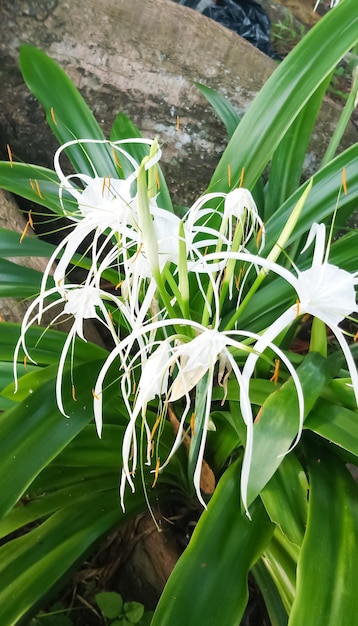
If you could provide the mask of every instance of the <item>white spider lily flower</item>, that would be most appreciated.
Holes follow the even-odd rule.
[[[96,319],[108,329],[115,344],[118,344],[118,336],[104,302],[112,300],[118,308],[119,303],[117,298],[100,289],[94,284],[87,283],[83,285],[71,284],[66,284],[59,295],[58,287],[48,289],[44,295],[46,299],[60,296],[45,306],[43,305],[44,299],[43,295],[38,296],[29,307],[23,319],[20,336],[14,351],[14,370],[15,394],[18,386],[16,362],[17,363],[21,347],[29,361],[36,364],[28,350],[26,343],[26,333],[32,324],[39,323],[42,314],[62,304],[63,308],[55,317],[51,325],[55,325],[63,316],[73,316],[73,324],[67,335],[61,352],[56,379],[56,398],[59,411],[68,418],[63,405],[62,394],[62,378],[67,357],[71,346],[73,352],[76,335],[85,341],[83,322],[88,319]],[[122,314],[129,316],[124,309]],[[41,313],[39,309],[41,305]]]
[[[129,255],[124,251],[123,265],[126,278],[122,285],[122,295],[127,303],[133,319],[137,327],[142,324],[150,308],[157,289],[157,284],[153,275],[152,266],[148,258],[146,247],[148,240],[143,241],[140,232],[137,244],[137,249]],[[177,267],[179,254],[179,234],[180,220],[175,214],[157,206],[155,201],[152,197],[149,201],[149,208],[151,216],[157,256],[159,272],[162,272],[167,263],[172,263]],[[140,293],[144,280],[147,284],[144,299],[140,302]]]
[[[223,249],[229,251],[236,245],[236,251],[245,249],[247,244],[255,233],[260,233],[260,251],[264,244],[264,226],[251,193],[245,188],[239,187],[227,193],[213,193],[205,194],[195,202],[184,217],[184,229],[187,235],[187,246],[190,260],[194,261],[203,254]],[[223,206],[214,208],[206,205],[214,200],[219,200],[223,201]],[[240,236],[237,242],[233,242],[238,223],[241,228]],[[219,227],[214,226],[214,222],[219,224]]]
[[[62,145],[56,152],[54,158],[54,168],[60,180],[59,193],[59,199],[64,213],[75,225],[74,229],[61,241],[50,258],[42,280],[41,293],[45,293],[47,280],[56,258],[61,257],[54,274],[55,283],[62,288],[68,266],[72,260],[74,255],[89,236],[93,236],[93,245],[98,245],[100,235],[107,232],[109,242],[112,238],[118,242],[118,257],[121,249],[128,248],[137,244],[139,239],[137,201],[136,195],[133,191],[133,184],[137,177],[140,165],[122,146],[126,144],[135,143],[145,144],[151,146],[154,141],[143,139],[134,138],[115,142],[104,140],[88,140],[84,139],[70,141]],[[79,145],[83,148],[87,144],[107,144],[114,152],[118,151],[129,163],[134,172],[123,180],[118,178],[98,176],[95,166],[92,162],[93,177],[81,173],[65,176],[61,168],[60,157],[63,151],[74,145]],[[155,154],[145,165],[145,170],[152,166],[160,159],[161,153],[159,147]],[[69,194],[73,197],[74,211],[67,211]],[[83,189],[73,183],[74,180],[83,184]],[[63,199],[65,192],[67,201],[66,206]]]
[[[210,267],[206,260],[208,254],[213,253],[245,251],[249,243],[255,235],[258,252],[262,251],[265,241],[265,230],[252,195],[248,189],[240,187],[234,189],[227,193],[210,193],[199,198],[189,210],[183,221],[188,253],[188,271],[194,269],[197,276],[198,286],[203,296],[209,317],[211,314],[211,308],[210,301],[207,297],[205,286],[205,274],[216,273],[217,285],[222,284],[222,301],[229,289],[229,299],[232,300],[234,281],[235,283],[234,271],[235,263],[227,259],[211,257]],[[240,279],[241,291],[243,288],[250,268],[246,268]],[[216,199],[215,207],[206,206]],[[196,262],[200,259],[204,260],[202,264]],[[221,205],[216,206],[221,199]]]
[[[313,224],[303,251],[315,240],[315,246],[311,268],[301,271],[295,268],[297,276],[274,262],[245,252],[223,252],[219,254],[210,254],[198,261],[199,271],[205,271],[212,262],[216,263],[221,259],[234,259],[253,264],[274,272],[286,280],[293,288],[297,295],[297,302],[287,310],[267,328],[252,347],[252,351],[247,358],[242,373],[245,386],[253,375],[258,358],[280,334],[300,315],[309,314],[323,321],[333,332],[340,346],[345,357],[351,378],[356,400],[358,405],[358,375],[356,366],[343,332],[338,325],[351,313],[358,312],[355,287],[358,283],[358,272],[352,274],[328,262],[329,249],[325,250],[325,225]],[[241,491],[244,505],[247,511],[247,488],[252,455],[252,440],[248,438],[245,453],[241,478]],[[248,430],[251,426],[253,417],[250,404],[244,400],[248,393],[248,387],[243,395],[243,403],[241,407]],[[303,413],[300,408],[300,422],[296,440],[297,442],[303,427]],[[196,266],[192,265],[192,271],[196,271]]]
[[[240,249],[244,249],[251,239],[253,235],[257,235],[257,247],[259,252],[263,249],[265,242],[265,234],[263,222],[259,215],[256,204],[250,191],[242,186],[229,192],[225,199],[223,220],[228,220],[228,226],[229,232],[234,232],[234,226],[233,219],[235,218],[241,226],[242,232],[242,239]]]
[[[230,351],[231,348],[245,352],[252,351],[237,338],[248,337],[258,340],[260,336],[244,331],[230,331],[225,333],[216,329],[209,329],[194,321],[179,319],[169,319],[151,323],[133,332],[115,347],[99,373],[94,392],[94,413],[98,434],[102,431],[102,392],[104,379],[109,368],[118,356],[121,360],[121,368],[124,372],[121,382],[122,395],[129,413],[130,419],[124,436],[122,450],[123,467],[120,492],[122,507],[124,507],[124,495],[126,482],[134,492],[133,476],[136,470],[138,457],[136,435],[136,424],[139,416],[141,416],[147,437],[146,462],[150,464],[153,441],[146,419],[146,404],[157,395],[164,395],[164,407],[169,402],[185,401],[179,421],[179,427],[171,450],[167,458],[156,470],[160,471],[166,466],[181,443],[184,435],[185,423],[191,407],[190,392],[204,376],[208,375],[208,385],[206,391],[205,410],[193,480],[198,499],[205,506],[200,489],[200,478],[207,433],[209,427],[215,366],[219,362],[218,379],[221,383],[226,372],[232,372],[237,380],[240,391],[240,402],[244,420],[247,426],[247,446],[252,445],[253,423],[246,417],[251,414],[249,395],[249,380],[245,381],[243,375]],[[134,343],[154,331],[174,325],[194,330],[196,334],[195,338],[179,341],[177,335],[166,338],[161,346],[151,353],[152,347],[158,345],[158,340],[151,343],[144,340],[139,350],[129,359],[129,351],[133,352]],[[299,400],[300,416],[303,412],[303,394],[297,375],[292,365],[279,348],[270,343],[270,347],[286,365],[295,382]],[[139,359],[142,363],[137,392],[133,407],[131,406],[130,397],[133,392],[132,371]],[[170,375],[174,378],[171,385],[169,379]]]

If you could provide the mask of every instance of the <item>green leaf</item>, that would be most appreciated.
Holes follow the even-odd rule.
[[[347,216],[356,208],[358,193],[358,175],[356,164],[358,157],[358,142],[338,156],[313,176],[313,184],[299,217],[295,228],[287,243],[289,245],[298,240],[309,230],[313,222],[324,222],[333,212],[337,206],[338,213]],[[303,192],[306,183],[300,187],[286,200],[269,220],[266,225],[266,236],[265,251],[268,252],[276,242],[284,226]],[[343,167],[346,170],[348,194],[340,194]]]
[[[3,414],[0,421],[0,517],[8,512],[43,468],[70,442],[93,417],[92,404],[93,400],[91,390],[93,386],[96,368],[92,362],[75,368],[74,375],[78,382],[76,389],[77,398],[76,404],[71,399],[71,388],[72,384],[70,375],[65,375],[63,381],[63,395],[69,419],[59,413],[57,406],[53,380],[47,383],[38,389],[21,404]]]
[[[230,164],[232,185],[237,185],[240,179],[242,168],[245,168],[244,186],[251,188],[263,171],[275,150],[295,119],[317,88],[333,70],[338,62],[355,44],[358,39],[358,15],[356,9],[356,0],[345,0],[318,22],[277,68],[261,90],[245,114],[227,147],[215,171],[209,187],[209,191],[226,191],[227,169]]]
[[[173,570],[162,595],[152,621],[152,626],[197,626],[202,623],[208,626],[216,626],[221,623],[227,626],[237,626],[246,607],[248,596],[247,580],[249,569],[258,558],[270,539],[273,528],[260,501],[256,501],[251,510],[252,522],[241,511],[239,495],[240,464],[234,462],[220,480],[208,507],[199,520],[189,545]]]
[[[344,450],[354,455],[358,458],[358,414],[357,410],[351,410],[345,407],[333,404],[332,402],[320,400],[309,415],[305,423],[305,428],[309,429],[316,433],[327,440],[332,442]]]
[[[70,79],[57,63],[40,50],[32,46],[22,45],[20,49],[20,67],[25,81],[28,87],[45,109],[47,122],[61,144],[74,139],[85,139],[104,140],[104,136],[92,113]],[[108,143],[99,144],[77,144],[65,150],[76,171],[83,174],[94,175],[93,163],[98,176],[108,176],[117,177],[118,173]]]
[[[117,617],[121,614],[123,607],[123,600],[120,594],[116,592],[102,592],[95,595],[95,599],[98,606],[102,612],[105,617],[112,619]]]
[[[86,476],[86,471],[80,471],[75,467],[71,467],[73,484],[60,488],[41,476],[44,483],[45,491],[32,495],[33,485],[30,486],[28,491],[20,501],[5,517],[0,520],[0,538],[6,537],[15,531],[21,529],[23,535],[26,527],[34,522],[48,517],[57,511],[75,502],[79,508],[91,497],[96,493],[103,493],[109,490],[115,490],[118,486],[118,479],[119,467],[110,473],[106,468],[100,468],[96,467],[97,476]],[[64,472],[64,468],[58,465],[58,471]],[[96,445],[100,450],[100,444],[98,440]]]
[[[252,503],[274,474],[291,445],[298,431],[298,406],[296,390],[293,382],[291,379],[278,390],[270,395],[263,406],[260,418],[254,425],[253,454],[249,477],[248,492],[248,504]],[[325,359],[317,353],[309,353],[297,370],[302,387],[305,403],[304,411],[306,417],[319,396],[322,389],[332,377],[339,364],[330,359]]]
[[[300,547],[302,543],[307,521],[307,502],[308,484],[306,476],[302,466],[294,454],[290,454],[285,457],[277,470],[261,493],[261,497],[271,521],[277,525],[290,542]]]
[[[37,326],[29,329],[26,334],[26,342],[29,351],[33,359],[40,364],[57,364],[58,360],[67,336],[62,332]],[[21,329],[19,324],[13,323],[2,322],[0,336],[0,361],[13,361],[14,349],[19,338]],[[90,342],[85,342],[82,340],[75,341],[75,358],[77,362],[81,362],[92,361],[105,358],[109,354],[105,349]]]
[[[265,198],[265,205],[264,218],[265,224],[276,210],[299,187],[304,161],[314,124],[325,93],[330,80],[330,76],[328,76],[312,95],[290,127],[274,153],[270,167],[269,178]]]
[[[323,624],[327,626],[337,626],[337,624],[349,624],[356,619],[353,616],[358,614],[358,596],[355,591],[358,575],[358,487],[342,461],[334,454],[313,442],[306,446],[307,453],[310,487],[308,519],[307,528],[298,563],[297,578],[297,591],[288,626],[301,626],[305,624]]]
[[[124,607],[123,608],[125,616],[130,623],[136,624],[140,621],[143,616],[144,612],[144,607],[142,603],[137,602],[133,601],[134,602],[128,602],[124,603]]]
[[[143,497],[141,493],[132,494],[125,513],[123,513],[118,503],[118,490],[92,494],[78,506],[76,502],[69,505],[56,513],[42,524],[26,534],[0,547],[0,574],[1,580],[0,599],[2,624],[9,626],[19,623],[20,618],[29,617],[34,614],[37,604],[64,576],[68,576],[74,566],[81,562],[93,544],[119,524],[124,522],[139,512],[143,504]]]
[[[25,237],[20,243],[20,234],[16,232],[2,228],[0,228],[0,251],[1,257],[49,257],[53,253],[54,247],[46,242],[35,237]]]
[[[51,209],[56,213],[63,214],[58,195],[59,181],[57,175],[51,170],[42,167],[29,164],[19,163],[0,162],[0,187],[18,195],[44,207]],[[69,209],[72,209],[70,204]]]
[[[271,540],[265,550],[261,559],[270,575],[279,593],[286,612],[289,616],[295,596],[296,590],[296,571],[299,552],[299,548],[291,543],[277,526]]]
[[[17,297],[26,298],[36,295],[39,291],[43,273],[27,267],[18,265],[10,261],[0,258],[0,297]]]
[[[269,617],[271,621],[271,626],[287,626],[288,620],[288,616],[274,581],[264,563],[262,558],[252,567],[252,573],[261,591]]]
[[[214,109],[225,126],[228,136],[232,137],[240,121],[240,117],[236,110],[232,105],[229,100],[213,89],[203,84],[196,82],[195,84],[199,90],[205,97]]]

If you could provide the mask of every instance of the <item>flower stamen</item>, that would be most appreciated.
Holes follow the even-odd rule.
[[[274,372],[271,378],[270,377],[270,382],[274,382],[275,386],[277,384],[279,376],[280,363],[280,359],[275,359],[275,363]]]

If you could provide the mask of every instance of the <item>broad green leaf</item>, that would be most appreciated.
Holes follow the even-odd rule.
[[[14,381],[13,364],[9,362],[0,362],[0,411],[5,410],[13,407],[18,399],[14,394],[15,393],[8,394],[7,390],[8,386],[13,388]],[[19,365],[18,372],[20,377],[25,371],[25,366]],[[30,373],[31,369],[33,371],[40,369],[30,365],[26,368]]]
[[[302,466],[294,454],[290,454],[285,457],[275,473],[270,480],[261,493],[261,497],[271,521],[277,525],[290,542],[300,547],[302,543],[307,521],[307,504],[308,484],[307,479]]]
[[[288,620],[288,615],[283,605],[283,603],[273,579],[271,576],[262,559],[261,559],[252,567],[252,573],[261,591],[269,617],[271,621],[271,626],[287,626]]]
[[[271,536],[273,528],[260,501],[256,501],[251,510],[252,521],[240,513],[239,488],[240,465],[235,461],[223,475],[205,512],[201,517],[187,548],[175,567],[161,597],[152,622],[152,626],[197,626],[202,623],[208,626],[216,626],[221,623],[227,626],[238,626],[246,606],[248,597],[247,577],[249,569],[260,556]]]
[[[195,83],[200,92],[202,93],[218,115],[225,126],[229,139],[233,135],[240,121],[240,117],[236,110],[230,102],[229,100],[213,89],[201,83]]]
[[[53,252],[54,246],[36,237],[26,237],[20,242],[21,235],[13,231],[2,228],[0,228],[0,256],[3,257],[49,257]]]
[[[345,0],[318,22],[277,68],[261,90],[245,114],[227,147],[215,171],[209,187],[209,191],[225,191],[228,164],[231,169],[231,177],[233,186],[237,185],[240,179],[242,168],[245,168],[244,186],[251,188],[263,171],[274,151],[291,125],[317,88],[333,70],[341,58],[354,46],[358,39],[358,14],[356,10],[356,0]]]
[[[262,555],[261,559],[275,584],[287,613],[289,614],[295,597],[296,589],[296,571],[299,554],[299,548],[290,542],[277,526],[271,540]]]
[[[288,245],[301,238],[310,228],[313,222],[325,222],[337,205],[338,215],[342,214],[347,218],[356,207],[358,195],[358,173],[356,165],[358,158],[358,142],[338,156],[313,176],[313,184],[299,217],[294,231],[288,241]],[[294,207],[303,193],[306,183],[295,191],[275,212],[265,225],[266,233],[266,240],[265,251],[268,252],[276,242]],[[342,182],[342,172],[345,167],[346,173],[348,194],[340,193]]]
[[[36,363],[43,365],[52,364],[57,364],[66,339],[66,334],[58,331],[37,326],[33,326],[26,332],[26,344],[30,354]],[[19,338],[21,329],[19,324],[14,323],[2,322],[0,325],[0,361],[13,361],[14,349]],[[97,360],[105,357],[109,354],[105,349],[90,342],[85,342],[79,339],[75,343],[75,356],[76,362],[84,362]]]
[[[327,449],[318,447],[316,440],[306,447],[310,485],[308,519],[307,528],[298,563],[297,578],[297,591],[289,621],[289,626],[302,626],[308,624],[323,624],[327,626],[337,626],[337,624],[353,624],[358,614],[358,596],[355,592],[358,576],[358,487],[342,461]]]
[[[27,492],[19,502],[4,518],[0,520],[0,539],[19,529],[24,528],[35,521],[48,517],[55,512],[65,507],[70,503],[77,503],[77,506],[81,508],[84,502],[95,493],[103,493],[108,490],[112,490],[118,488],[118,472],[106,472],[97,470],[97,476],[88,477],[72,468],[71,468],[73,475],[77,482],[69,486],[47,492],[47,491],[34,496]]]
[[[59,182],[57,175],[51,170],[42,167],[29,164],[19,163],[0,162],[0,186],[4,189],[42,206],[51,209],[56,213],[63,215],[58,196]]]
[[[252,503],[274,474],[293,442],[298,432],[298,405],[296,391],[293,381],[291,379],[279,389],[270,395],[263,406],[260,418],[254,425],[253,446],[253,454],[249,477],[248,492],[248,504]],[[306,417],[317,400],[322,389],[333,376],[339,365],[335,359],[324,359],[320,354],[311,352],[307,355],[297,370],[302,387],[305,403],[304,412]]]
[[[211,413],[210,417],[215,427],[215,431],[208,430],[207,435],[207,439],[205,451],[205,458],[214,472],[218,473],[227,462],[234,450],[239,448],[242,443],[237,433],[237,428],[233,426],[232,422],[236,415],[231,415],[231,411],[215,411]]]
[[[143,497],[141,493],[132,494],[125,513],[121,509],[118,502],[118,490],[114,489],[101,493],[94,493],[81,502],[81,507],[75,502],[60,510],[38,527],[26,534],[0,547],[0,574],[1,578],[0,601],[3,626],[14,626],[26,617],[29,619],[36,611],[36,606],[42,598],[49,593],[52,587],[70,573],[72,568],[82,560],[93,544],[119,524],[124,522],[139,512],[143,506]]]
[[[71,390],[72,383],[69,375],[64,376],[62,387],[64,402],[69,417],[67,418],[60,414],[57,406],[53,381],[47,383],[28,396],[25,402],[1,415],[0,426],[0,516],[7,513],[39,473],[82,429],[93,417],[92,403],[93,399],[91,390],[94,385],[94,377],[97,370],[94,363],[81,365],[73,372],[76,383],[76,402],[72,401]]]
[[[357,410],[352,410],[345,407],[334,404],[328,401],[320,400],[311,412],[305,423],[305,428],[312,430],[322,437],[334,443],[341,448],[352,454],[358,458],[358,414]]]
[[[45,109],[47,122],[61,144],[74,139],[85,139],[104,140],[104,136],[91,111],[70,79],[57,63],[40,50],[32,46],[22,45],[20,49],[20,67],[25,81],[28,87]],[[106,176],[118,177],[117,169],[108,144],[97,144],[78,144],[68,148],[66,152],[77,172],[94,176],[95,171],[100,176]]]
[[[0,258],[0,297],[17,297],[25,298],[34,296],[38,294],[43,274],[40,272],[31,268],[18,265],[5,259]]]
[[[290,127],[274,153],[270,167],[268,183],[265,196],[264,220],[266,224],[268,220],[283,203],[300,186],[300,182],[304,161],[314,124],[325,93],[330,80],[330,76],[328,76],[312,95]]]

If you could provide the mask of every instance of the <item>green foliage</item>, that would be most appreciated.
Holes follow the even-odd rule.
[[[328,358],[312,352],[304,357],[291,351],[293,334],[298,329],[298,320],[294,329],[276,341],[296,364],[305,396],[305,418],[302,442],[286,456],[285,452],[298,433],[297,399],[293,381],[281,373],[278,387],[271,380],[271,355],[258,367],[249,392],[255,412],[253,461],[249,484],[250,521],[240,507],[239,485],[246,430],[240,411],[240,390],[236,381],[229,379],[224,400],[222,389],[214,388],[212,418],[217,431],[208,435],[206,457],[220,481],[164,591],[152,620],[152,626],[187,626],[199,624],[237,626],[244,613],[248,598],[248,576],[251,571],[262,593],[273,625],[348,624],[357,612],[358,542],[358,489],[345,467],[346,460],[358,466],[358,411],[341,356],[330,344]],[[152,490],[153,477],[147,469],[135,480],[136,492],[127,496],[125,514],[118,505],[118,479],[121,469],[120,451],[128,419],[118,384],[118,370],[113,365],[106,379],[103,438],[99,441],[93,424],[92,389],[108,351],[78,339],[74,345],[74,358],[66,361],[61,389],[68,419],[59,414],[55,391],[57,366],[67,336],[62,332],[38,327],[27,330],[27,345],[38,366],[23,363],[23,354],[18,355],[19,392],[13,394],[12,359],[21,329],[15,324],[0,324],[0,536],[5,540],[0,547],[0,599],[2,626],[27,625],[70,626],[72,618],[54,606],[52,615],[39,614],[39,610],[95,545],[113,529],[138,513],[159,498],[165,502],[183,493],[190,497],[187,455],[180,448],[160,476],[157,490]],[[269,255],[307,186],[302,173],[304,157],[330,75],[343,56],[358,43],[358,19],[354,0],[344,0],[312,29],[273,74],[240,122],[232,106],[206,87],[199,87],[220,115],[231,138],[209,185],[209,191],[229,191],[228,168],[231,172],[231,186],[237,186],[244,167],[244,186],[255,189],[261,198],[260,212],[266,226],[265,254]],[[335,146],[326,162],[313,176],[312,187],[287,243],[283,264],[295,263],[302,268],[310,266],[311,253],[298,254],[313,221],[330,223],[336,207],[340,227],[358,204],[357,143],[335,157]],[[61,69],[42,52],[26,45],[21,52],[20,64],[26,84],[45,108],[48,122],[61,143],[77,138],[103,139],[102,131],[74,86]],[[52,254],[52,246],[26,238],[20,246],[18,236],[0,229],[0,296],[29,298],[40,292],[41,274],[10,262],[9,257]],[[33,165],[0,163],[0,185],[59,214],[64,212],[58,200],[58,180],[54,172]],[[263,332],[285,309],[292,295],[281,279],[270,274],[240,313],[240,325],[254,332]],[[93,160],[100,176],[121,176],[107,144],[78,144],[68,147],[67,154],[77,171],[91,175]],[[97,604],[111,625],[148,624],[151,617],[138,602],[123,603],[119,594],[105,592],[96,595]],[[357,232],[347,232],[331,246],[330,261],[349,271],[356,272]],[[112,140],[139,135],[138,129],[121,113],[114,121]],[[166,459],[174,441],[171,426],[165,425],[159,455]],[[168,189],[160,171],[160,205],[172,210]],[[197,412],[202,415],[208,385],[206,380],[197,392]],[[193,435],[190,451],[189,473],[193,474],[199,449]],[[150,401],[146,415],[152,429],[156,422],[156,406]],[[65,210],[74,211],[73,201],[64,194]],[[347,193],[341,192],[342,169],[347,179]],[[228,304],[223,323],[229,322],[232,312]],[[132,144],[132,154],[138,156],[138,145]],[[76,259],[85,268],[86,259]]]
[[[108,622],[111,626],[123,626],[127,624],[137,624],[140,626],[146,625],[146,618],[150,617],[149,611],[147,617],[143,604],[135,601],[129,602],[124,602],[120,594],[116,592],[103,592],[96,594],[95,599],[104,617],[110,620],[116,620]]]

